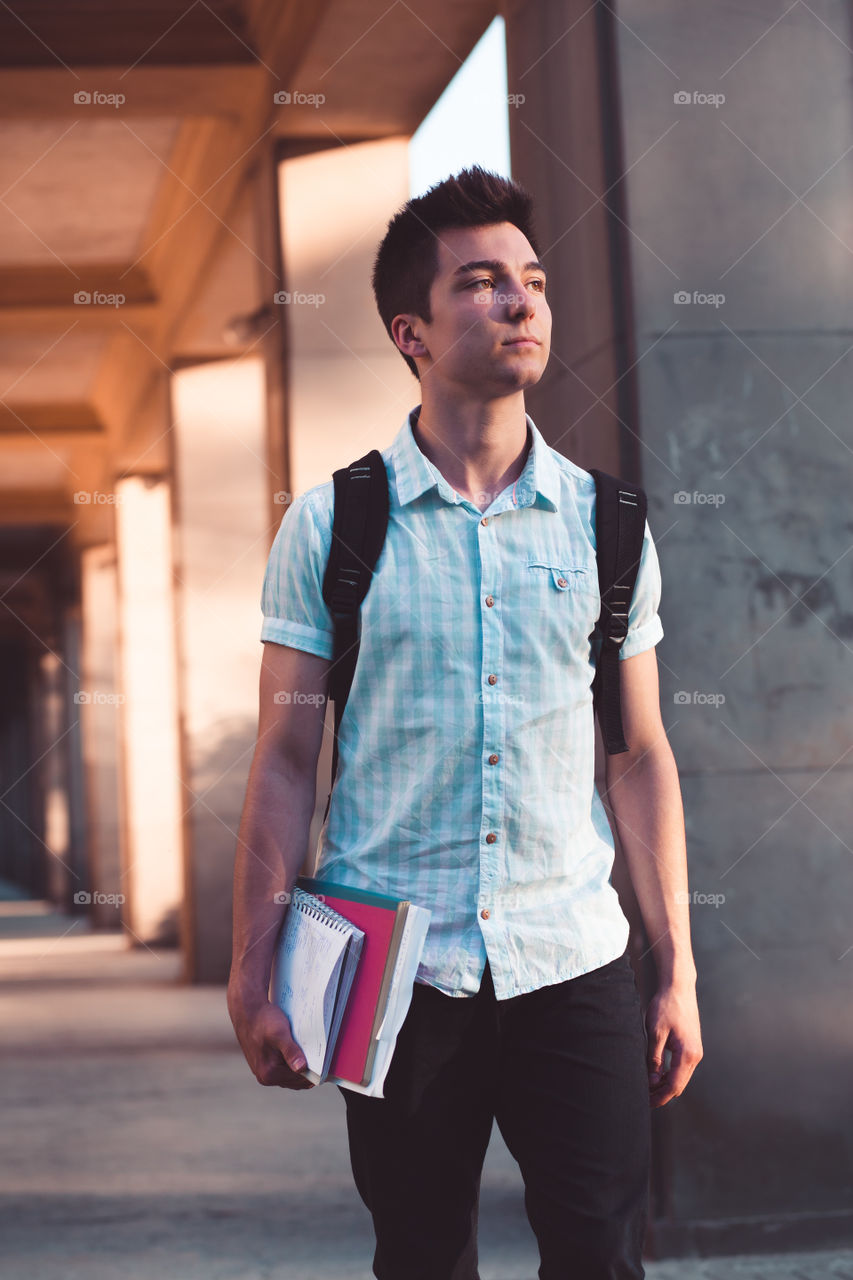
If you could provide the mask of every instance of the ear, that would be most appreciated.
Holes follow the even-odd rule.
[[[402,314],[394,317],[391,323],[391,331],[394,342],[402,353],[413,358],[429,357],[429,352],[425,344],[418,335],[423,331],[424,323],[418,316],[411,314]]]

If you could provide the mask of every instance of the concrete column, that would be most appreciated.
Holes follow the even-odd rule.
[[[126,697],[119,689],[116,549],[113,544],[84,548],[81,553],[81,607],[80,688],[76,700],[81,732],[86,802],[88,890],[91,896],[91,918],[96,927],[117,928],[124,918],[125,892],[122,882],[122,816],[121,795],[123,780],[120,765],[121,739],[121,709]]]
[[[291,481],[294,493],[330,479],[333,471],[374,447],[383,448],[391,441],[409,410],[420,401],[419,386],[385,332],[371,291],[372,260],[391,216],[408,197],[408,139],[393,138],[287,158],[280,167],[286,322],[290,354],[289,397]]]
[[[582,467],[596,466],[629,479],[640,480],[632,381],[626,374],[633,361],[630,303],[625,270],[627,259],[620,188],[614,186],[621,169],[611,16],[607,6],[589,6],[585,0],[501,0],[499,11],[505,19],[512,175],[534,196],[537,229],[548,274],[548,295],[554,318],[551,361],[542,382],[526,396],[527,408],[550,444]]]
[[[662,569],[661,699],[685,797],[694,941],[706,1056],[685,1095],[662,1113],[670,1172],[657,1203],[657,1240],[662,1251],[731,1252],[853,1243],[850,1185],[853,938],[849,907],[853,894],[849,796],[853,755],[850,653],[852,572],[850,502],[853,294],[850,290],[853,120],[850,5],[831,0],[816,10],[779,4],[730,7],[722,24],[714,7],[641,2],[619,6],[618,41],[636,336],[642,468]]]
[[[91,869],[88,862],[88,818],[85,791],[85,779],[79,706],[75,701],[78,683],[75,673],[79,672],[82,622],[78,591],[75,589],[75,599],[65,605],[62,614],[62,651],[64,659],[63,680],[64,721],[68,731],[64,738],[66,769],[66,788],[68,808],[68,861],[75,890],[87,886]],[[75,562],[74,585],[79,588],[77,566]],[[117,918],[113,910],[113,923]]]
[[[391,217],[408,197],[408,139],[394,138],[292,157],[281,165],[282,230],[286,293],[285,313],[290,354],[288,415],[291,487],[295,494],[332,478],[332,472],[375,447],[381,450],[390,443],[410,409],[420,401],[419,386],[385,332],[372,295],[371,274],[374,255]],[[307,861],[312,871],[329,788],[334,722],[332,704],[328,704],[323,747],[318,764],[317,803],[310,830]]]
[[[263,362],[250,356],[182,370],[173,382],[181,669],[186,787],[184,802],[187,841],[185,977],[196,982],[224,982],[230,968],[232,876],[238,829],[257,727],[257,696],[260,661],[261,587],[269,544]]]
[[[260,662],[261,584],[270,546],[291,494],[331,477],[332,470],[372,447],[388,444],[417,396],[417,386],[381,327],[369,284],[372,257],[387,220],[407,195],[407,143],[393,140],[286,159],[277,173],[273,152],[266,153],[255,174],[256,220],[248,232],[256,248],[257,307],[272,307],[276,324],[265,321],[251,354],[182,369],[173,380],[180,645],[185,764],[187,865],[185,915],[186,976],[193,981],[224,982],[230,968],[232,863],[257,725],[257,688]],[[310,871],[328,786],[331,740],[329,736],[319,763],[317,809],[306,849],[306,869]],[[224,259],[210,275],[211,305],[216,306],[217,271],[228,269]],[[346,219],[339,216],[343,191],[346,195]]]
[[[39,663],[40,680],[39,697],[39,726],[38,757],[41,761],[39,780],[44,809],[44,845],[47,852],[46,896],[57,908],[66,909],[78,885],[77,877],[72,873],[68,784],[68,761],[65,739],[70,727],[67,719],[65,695],[66,686],[65,673],[60,657],[54,650],[42,653]]]
[[[527,407],[548,443],[583,468],[596,467],[642,484],[642,477],[632,365],[634,361],[623,203],[618,185],[621,157],[612,15],[606,6],[588,6],[584,0],[544,0],[532,6],[521,0],[503,0],[499,8],[505,19],[512,174],[534,197],[536,227],[548,276],[548,294],[553,316],[552,350],[548,368],[540,384],[526,395]],[[616,853],[611,879],[631,928],[630,948],[641,985],[651,995],[654,973],[642,919],[620,845],[615,838]],[[604,748],[597,724],[595,782],[604,791]]]
[[[127,862],[121,878],[128,898],[126,923],[135,941],[176,945],[182,888],[182,795],[179,742],[179,708],[177,691],[170,482],[152,476],[130,475],[116,482],[121,687],[122,749],[125,777]]]
[[[177,500],[175,514],[178,553],[179,623],[185,799],[184,975],[187,981],[223,983],[228,977],[231,954],[233,864],[246,785],[257,729],[257,694],[260,665],[261,585],[269,547],[285,507],[281,497],[288,488],[286,435],[288,374],[284,336],[284,309],[274,301],[282,287],[277,149],[272,138],[260,145],[251,178],[229,222],[234,234],[223,237],[195,305],[178,338],[180,370],[172,380],[172,450]]]

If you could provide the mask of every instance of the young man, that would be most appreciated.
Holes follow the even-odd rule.
[[[373,284],[382,320],[420,385],[421,400],[383,454],[389,478],[390,516],[386,542],[363,607],[360,655],[340,731],[338,773],[320,846],[317,875],[414,900],[433,911],[425,951],[381,1099],[344,1091],[353,1175],[376,1227],[374,1274],[382,1280],[476,1280],[479,1175],[494,1118],[521,1168],[527,1212],[541,1252],[540,1280],[628,1280],[645,1275],[641,1259],[647,1209],[650,1110],[681,1094],[702,1054],[686,898],[685,834],[677,771],[660,717],[655,645],[661,637],[659,568],[648,526],[619,669],[627,752],[606,758],[606,786],[656,963],[660,985],[644,1019],[626,948],[629,928],[610,883],[614,842],[594,781],[591,634],[600,609],[595,552],[594,479],[548,445],[525,411],[524,392],[540,380],[549,356],[551,317],[528,196],[517,185],[475,167],[407,203],[393,219],[377,255]],[[332,481],[301,494],[286,512],[272,549],[264,585],[259,731],[242,822],[235,878],[234,956],[227,998],[239,1041],[259,1082],[289,1088],[308,1087],[286,1018],[266,1000],[271,954],[282,911],[275,892],[289,889],[304,861],[334,630],[320,591],[333,528]]]

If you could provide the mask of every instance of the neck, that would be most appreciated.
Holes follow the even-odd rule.
[[[515,481],[523,470],[530,447],[525,412],[523,392],[489,401],[458,401],[441,403],[423,386],[423,399],[413,432],[416,444],[456,491],[483,511],[505,487]]]

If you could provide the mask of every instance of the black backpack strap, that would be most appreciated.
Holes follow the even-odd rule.
[[[641,559],[647,510],[647,498],[643,489],[596,469],[590,469],[596,485],[596,541],[601,610],[597,625],[601,635],[601,645],[592,688],[594,705],[608,754],[618,754],[629,749],[624,737],[621,711],[619,653],[627,633],[629,610]]]
[[[371,583],[374,568],[385,541],[389,511],[389,498],[386,468],[380,452],[375,449],[348,466],[334,471],[334,515],[331,546],[323,582],[322,595],[333,617],[335,629],[333,662],[330,669],[328,695],[334,701],[335,722],[331,779],[333,786],[337,770],[339,728],[351,686],[359,651],[359,609]],[[327,816],[331,797],[331,790],[326,808]]]

